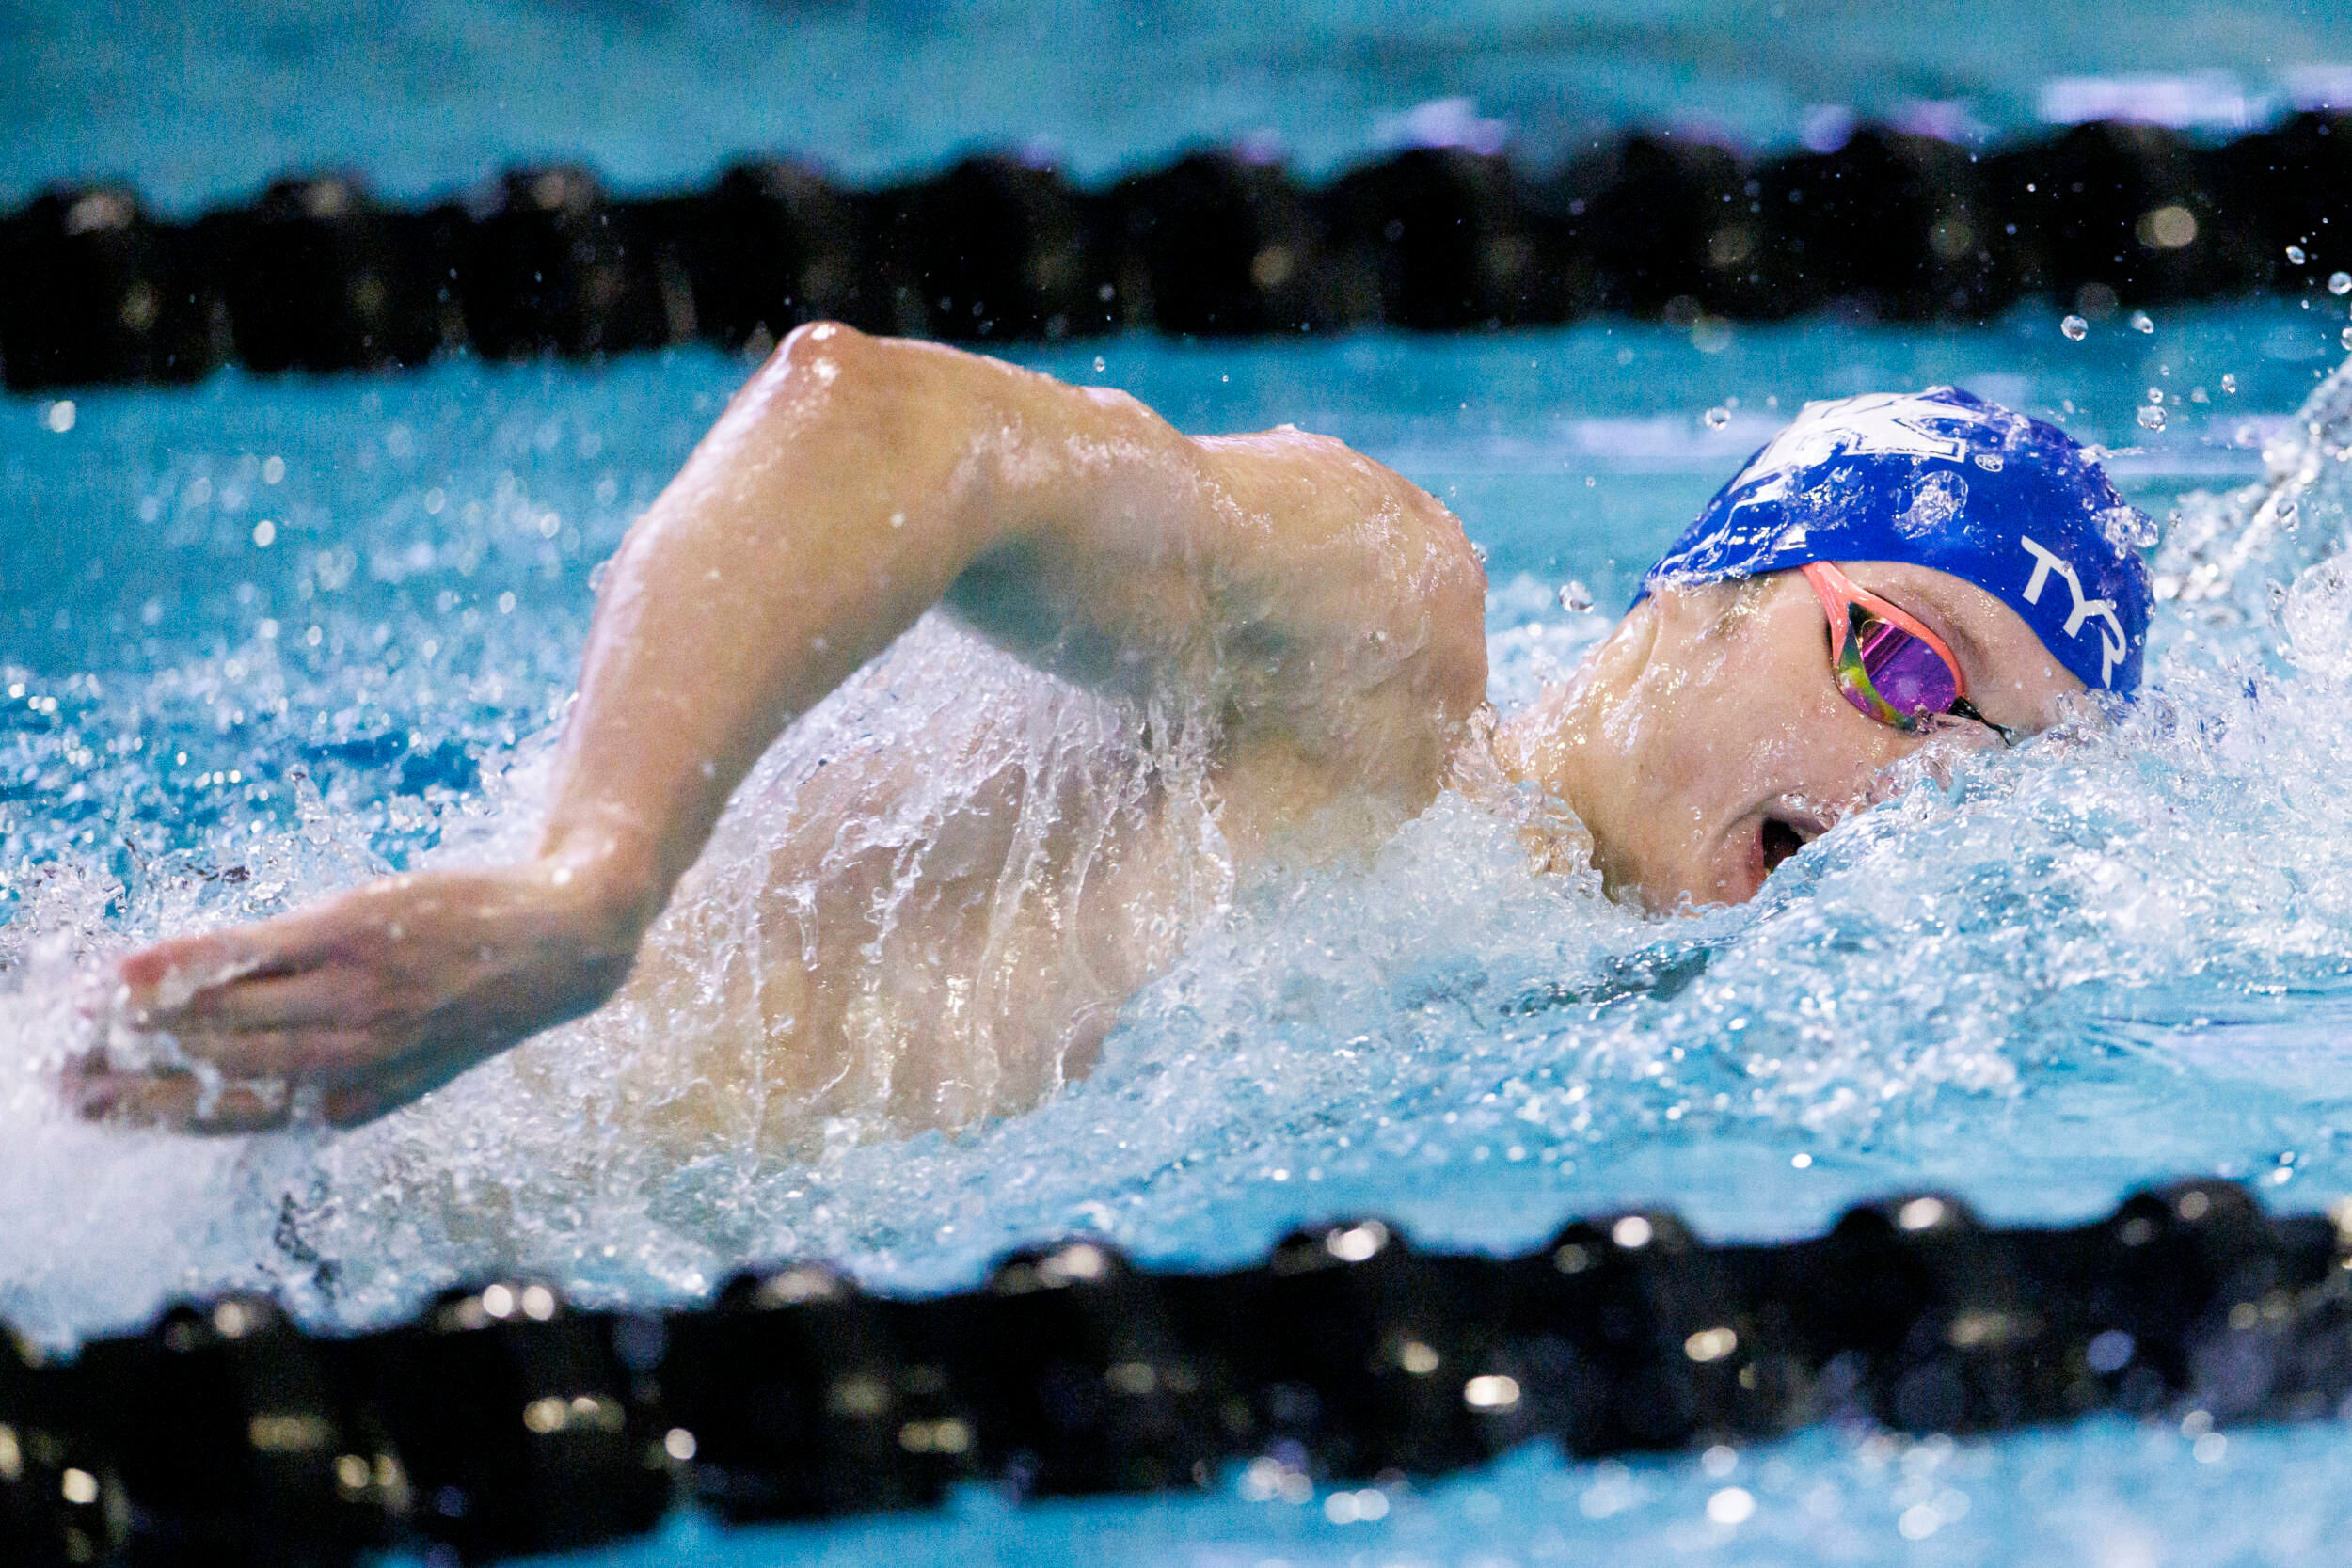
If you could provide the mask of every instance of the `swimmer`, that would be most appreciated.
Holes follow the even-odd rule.
[[[1749,462],[1647,576],[1629,613],[1573,673],[1507,718],[1486,710],[1486,574],[1457,521],[1430,495],[1336,441],[1295,431],[1188,437],[1121,392],[1072,387],[984,357],[819,324],[796,330],[745,386],[623,544],[605,576],[535,853],[514,865],[396,875],[264,923],[159,942],[122,959],[69,1088],[82,1113],[225,1132],[310,1119],[348,1127],[408,1103],[517,1041],[605,1006],[626,984],[652,986],[640,947],[754,765],[788,727],[932,610],[1059,681],[1103,695],[1139,735],[1198,719],[1217,852],[1240,867],[1360,857],[1452,788],[1515,821],[1541,867],[1594,867],[1611,895],[1660,911],[1750,899],[1778,863],[1888,789],[1889,768],[1922,752],[1999,750],[2059,721],[2088,690],[2127,697],[2138,684],[2150,602],[2141,516],[2120,500],[2094,458],[2058,431],[1948,388],[1814,404]],[[994,1101],[956,1101],[918,1037],[975,993],[949,974],[892,1025],[912,1042],[891,1089],[908,1125],[949,1124],[1044,1093],[1100,1042],[1122,1001],[1174,958],[1166,922],[1145,918],[1183,882],[1200,842],[1169,829],[1170,801],[1143,790],[1103,837],[1013,844],[981,796],[912,873],[882,867],[853,832],[930,765],[905,748],[828,767],[766,875],[798,888],[794,929],[821,934],[771,952],[763,1003],[745,1015],[756,1085],[849,1072],[862,1002],[836,976],[875,935],[876,888],[897,874],[936,884],[892,918],[921,921],[928,964],[988,964],[993,1051],[1022,1067]],[[1070,895],[997,908],[1010,874]],[[162,1066],[122,1045],[169,1038]]]

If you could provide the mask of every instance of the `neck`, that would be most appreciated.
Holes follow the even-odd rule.
[[[1575,835],[1588,851],[1597,849],[1592,835],[1606,832],[1613,802],[1622,794],[1629,746],[1637,737],[1622,723],[1612,723],[1649,663],[1658,635],[1657,600],[1646,600],[1630,612],[1599,646],[1590,652],[1570,676],[1545,689],[1534,702],[1496,725],[1491,750],[1504,782],[1532,788],[1535,799],[1565,804],[1577,819]],[[1534,845],[1542,859],[1558,864],[1562,859],[1553,847]],[[1522,824],[1532,833],[1537,833],[1536,817]],[[1536,836],[1554,838],[1558,830]]]

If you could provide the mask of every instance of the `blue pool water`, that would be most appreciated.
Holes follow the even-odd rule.
[[[0,0],[0,203],[15,203],[55,178],[126,178],[172,213],[246,196],[286,167],[354,167],[401,199],[446,192],[516,159],[587,160],[625,189],[681,186],[746,150],[795,151],[864,182],[935,166],[977,144],[1043,151],[1089,182],[1200,144],[1255,143],[1320,176],[1379,149],[1436,134],[1485,144],[1506,133],[1521,156],[1554,159],[1613,129],[1639,122],[1771,148],[1832,135],[1857,112],[1965,140],[2104,112],[2149,116],[2214,135],[2234,134],[2298,105],[2352,103],[2352,13],[2333,0],[2111,0],[2080,8],[2029,0],[1324,0],[1290,8],[1231,0],[364,0],[315,8],[274,0]]]
[[[1446,498],[1488,553],[1493,695],[1510,706],[1605,628],[1555,597],[1574,578],[1607,609],[1713,487],[1804,397],[1951,380],[2069,424],[2178,540],[2240,537],[2265,462],[2312,466],[2293,524],[2256,543],[2227,594],[2160,612],[2149,699],[2117,726],[2054,735],[1940,787],[1925,783],[1808,848],[1748,909],[1648,921],[1530,873],[1504,828],[1443,800],[1371,865],[1243,888],[1171,974],[1130,1005],[1098,1070],[1033,1109],[952,1134],[902,1134],[874,1107],[775,1102],[763,1128],[680,1151],[648,1131],[647,1086],[693,1072],[710,1023],[691,1008],[626,1010],[560,1031],[368,1130],[202,1143],[72,1124],[47,1089],[72,974],[153,932],[268,912],[387,867],[485,855],[528,832],[540,752],[584,634],[591,576],[746,369],[700,352],[558,370],[451,363],[407,378],[262,382],[228,375],[191,390],[0,401],[0,1314],[53,1341],[135,1322],[176,1292],[271,1288],[320,1323],[380,1323],[451,1280],[495,1267],[548,1272],[589,1299],[656,1304],[696,1297],[744,1259],[820,1253],[885,1289],[958,1286],[1014,1242],[1084,1228],[1157,1261],[1233,1262],[1304,1218],[1376,1210],[1437,1244],[1524,1247],[1576,1210],[1662,1200],[1717,1237],[1797,1234],[1866,1194],[1947,1184],[2004,1220],[2074,1219],[2157,1174],[2218,1168],[2298,1209],[2352,1192],[2352,800],[2344,702],[2352,598],[2324,562],[2344,542],[2348,465],[2301,445],[2292,414],[2342,356],[2334,304],[2219,307],[2064,341],[2050,311],[1949,334],[1820,325],[1692,333],[1617,324],[1528,335],[1196,347],[1123,339],[1030,356],[1057,375],[1128,387],[1192,431],[1295,422],[1349,438]],[[2218,1449],[2162,1430],[2107,1422],[1952,1446],[1821,1433],[1731,1454],[1577,1466],[1540,1452],[1392,1499],[1378,1521],[1238,1475],[1208,1497],[1009,1509],[977,1491],[942,1514],[722,1537],[696,1520],[591,1561],[765,1563],[935,1557],[1154,1563],[1521,1563],[1684,1555],[1729,1562],[2319,1562],[2351,1515],[2352,1442],[2335,1426],[2232,1433]],[[850,736],[951,677],[1034,705],[1053,694],[933,626],[817,723]],[[721,842],[755,849],[773,805],[753,788]],[[706,877],[685,902],[723,914],[724,887]],[[2137,422],[2151,388],[2166,394],[2163,431]]]

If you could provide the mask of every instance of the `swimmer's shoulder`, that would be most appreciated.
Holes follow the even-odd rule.
[[[1204,463],[1231,501],[1229,576],[1219,596],[1237,630],[1226,645],[1271,656],[1246,659],[1242,705],[1268,718],[1281,746],[1346,783],[1417,811],[1435,794],[1461,728],[1486,701],[1485,568],[1454,515],[1419,486],[1337,439],[1287,426],[1248,435],[1198,438]]]
[[[1438,499],[1392,469],[1335,438],[1286,424],[1247,435],[1195,437],[1209,469],[1235,499],[1241,511],[1285,546],[1296,570],[1311,575],[1300,586],[1318,586],[1297,607],[1307,613],[1324,607],[1370,630],[1399,614],[1418,626],[1432,616],[1456,625],[1475,637],[1478,680],[1484,681],[1484,615],[1486,581],[1483,562],[1455,516]]]

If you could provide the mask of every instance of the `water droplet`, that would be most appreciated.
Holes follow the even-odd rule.
[[[273,544],[277,535],[277,529],[273,519],[263,518],[257,523],[252,531],[252,539],[255,546],[266,548]]]
[[[2277,509],[2276,515],[2279,527],[2284,531],[2294,531],[2299,523],[2299,506],[2296,501],[2290,499],[2280,503]]]
[[[2063,318],[2060,325],[2060,329],[2063,335],[2070,340],[2079,341],[2086,338],[2088,333],[2088,323],[2082,316],[2071,314]]]
[[[2220,377],[2220,385],[2224,393],[2233,395],[2237,389],[2237,383],[2234,374],[2225,374]]]
[[[2136,330],[2143,334],[2153,334],[2155,328],[2155,325],[2151,317],[2144,311],[2135,311],[2129,319],[2130,325]]]
[[[2306,253],[2299,245],[2290,245],[2285,247],[2285,257],[2291,265],[2303,265],[2307,259]]]
[[[49,404],[44,411],[42,422],[50,432],[62,435],[70,432],[74,428],[77,415],[76,405],[72,400],[59,400]]]
[[[2348,325],[2340,332],[2340,341],[2345,349],[2352,350],[2352,325]]]
[[[2139,407],[2137,418],[2139,426],[2152,431],[2163,430],[2167,421],[2165,410],[2158,404],[2146,404]]]
[[[1968,483],[1960,474],[1941,469],[1920,480],[1915,488],[1913,499],[1907,510],[1893,520],[1896,531],[1907,537],[1920,538],[1947,530],[1964,509],[1968,495]]]
[[[2152,404],[2162,404],[2165,400],[2165,395],[2161,388],[2151,387],[2147,392],[2147,401]]]
[[[1580,580],[1572,579],[1559,587],[1557,594],[1558,601],[1563,609],[1573,613],[1586,613],[1594,609],[1595,602],[1589,588]]]
[[[2330,275],[2327,282],[2328,291],[2332,294],[2340,296],[2352,293],[2352,273],[2340,270]]]
[[[2136,506],[2121,505],[2101,510],[2097,515],[2102,533],[2110,545],[2119,550],[2147,548],[2156,544],[2158,533],[2153,519]]]
[[[1708,409],[1704,416],[1704,421],[1708,428],[1718,430],[1724,428],[1729,423],[1730,416],[1728,408],[1720,405]]]
[[[1098,356],[1093,358],[1092,367],[1095,372],[1102,373],[1106,371],[1106,360],[1104,356]]]

